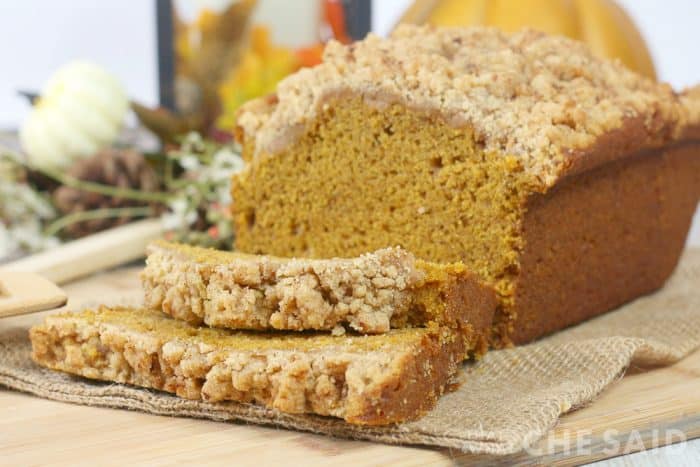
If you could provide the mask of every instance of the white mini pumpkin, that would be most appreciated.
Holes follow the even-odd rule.
[[[102,148],[114,142],[120,130],[129,106],[127,95],[118,80],[99,66],[85,62],[72,62],[61,68],[50,77],[39,98],[20,131],[20,141],[32,164],[37,167],[58,170],[65,169],[77,160],[89,157]]]

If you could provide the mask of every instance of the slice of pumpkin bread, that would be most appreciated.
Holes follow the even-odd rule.
[[[259,404],[288,413],[311,413],[339,417],[353,424],[382,425],[416,418],[433,407],[471,346],[469,339],[443,327],[402,329],[375,336],[335,336],[317,333],[264,333],[195,327],[152,310],[101,308],[95,311],[65,312],[47,317],[44,323],[31,329],[32,359],[42,366],[93,379],[123,383],[166,391],[188,399],[200,399],[211,402],[234,401]]]
[[[147,307],[159,310],[195,325],[202,324],[233,329],[326,330],[344,331],[343,325],[363,333],[380,333],[401,327],[424,326],[432,322],[452,327],[470,325],[487,334],[497,304],[495,292],[472,277],[462,264],[437,264],[416,260],[412,254],[400,248],[387,248],[350,259],[288,259],[227,252],[159,241],[150,245],[146,266],[141,275]]]

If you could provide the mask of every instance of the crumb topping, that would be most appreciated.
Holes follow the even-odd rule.
[[[688,122],[692,125],[700,125],[700,85],[687,89],[680,95],[681,101],[688,113]]]
[[[427,274],[416,266],[415,256],[399,247],[385,248],[353,258],[307,259],[254,256],[233,252],[220,251],[161,241],[149,245],[146,267],[141,274],[147,306],[191,323],[233,329],[330,330],[341,324],[346,324],[354,330],[370,334],[388,332],[394,322],[406,320],[412,312],[414,292],[424,284]],[[444,270],[456,270],[450,264]],[[428,316],[433,317],[432,308]]]
[[[680,124],[684,116],[678,98],[671,88],[630,71],[620,64],[594,57],[584,44],[568,39],[528,30],[509,35],[492,28],[439,28],[407,25],[399,27],[387,40],[371,34],[364,40],[348,46],[332,41],[326,47],[323,63],[313,68],[303,69],[279,83],[275,99],[265,98],[251,102],[242,109],[238,122],[246,137],[254,138],[256,154],[274,154],[289,145],[324,108],[324,101],[331,96],[349,92],[362,95],[366,102],[376,105],[398,102],[414,108],[438,111],[451,125],[472,127],[486,151],[517,156],[525,170],[546,186],[552,185],[566,166],[568,151],[588,147],[600,135],[621,127],[626,119],[641,117],[650,134],[658,130],[659,121],[672,127]]]

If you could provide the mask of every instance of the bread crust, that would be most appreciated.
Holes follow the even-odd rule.
[[[674,269],[684,246],[687,233],[700,196],[700,142],[689,141],[663,149],[644,151],[569,178],[545,195],[534,195],[529,199],[522,227],[525,244],[520,261],[521,269],[518,277],[513,307],[498,314],[496,326],[504,339],[495,341],[497,347],[509,343],[524,343],[605,312],[662,286]]]

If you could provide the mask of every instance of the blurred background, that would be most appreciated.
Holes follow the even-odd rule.
[[[11,148],[0,156],[0,259],[42,250],[52,245],[145,217],[162,217],[164,228],[180,240],[220,247],[231,246],[227,180],[243,164],[231,140],[235,111],[247,100],[271,92],[279,80],[302,67],[313,66],[320,61],[324,43],[333,38],[346,43],[364,36],[369,30],[385,36],[400,22],[458,25],[485,24],[515,31],[525,25],[586,41],[597,55],[616,59],[640,73],[670,83],[677,91],[700,83],[700,61],[698,56],[700,1],[696,0],[283,0],[29,0],[0,2],[0,148]],[[700,216],[696,215],[689,242],[700,245]]]
[[[73,59],[87,59],[103,66],[119,78],[132,98],[149,105],[158,103],[158,70],[155,9],[151,0],[72,0],[66,1],[36,0],[0,1],[0,56],[4,62],[0,76],[0,127],[16,127],[26,116],[30,108],[16,94],[17,89],[40,89],[49,74],[61,65]],[[700,82],[700,62],[698,20],[700,16],[700,0],[618,0],[637,25],[648,45],[660,79],[668,82],[678,89]],[[291,45],[300,46],[312,43],[315,29],[310,23],[315,21],[319,2],[312,0],[268,0],[262,2],[255,18],[275,22],[274,40]],[[372,4],[371,29],[381,35],[387,34],[413,0],[375,0]],[[189,4],[196,6],[221,3],[216,1],[193,1]]]

